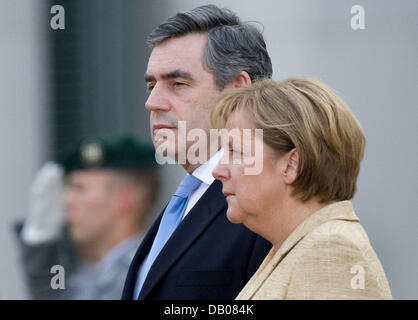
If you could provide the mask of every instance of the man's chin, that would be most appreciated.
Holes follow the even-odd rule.
[[[72,232],[70,232],[70,237],[73,244],[78,247],[81,246],[83,246],[84,242],[82,237],[76,233]]]
[[[176,149],[176,145],[174,142],[168,141],[164,139],[154,139],[153,142],[155,149],[155,153],[161,156],[165,156],[168,155],[173,156],[177,154]]]
[[[185,163],[187,151],[186,146],[182,147],[179,151],[179,147],[176,142],[165,139],[154,139],[153,141],[155,149],[155,153],[156,159],[158,164],[170,163],[174,163],[181,164]]]

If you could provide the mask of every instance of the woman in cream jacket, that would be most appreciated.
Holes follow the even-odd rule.
[[[348,107],[325,85],[313,79],[288,79],[281,82],[264,80],[247,87],[227,90],[217,100],[211,116],[213,127],[229,129],[229,140],[225,143],[223,158],[212,174],[223,183],[223,191],[228,203],[227,218],[234,223],[241,223],[272,243],[273,247],[258,270],[239,294],[237,299],[391,299],[391,293],[384,271],[350,202],[356,191],[356,183],[365,146],[365,138],[360,125]],[[256,166],[263,168],[251,171]]]

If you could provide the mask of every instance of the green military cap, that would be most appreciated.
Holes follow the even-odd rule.
[[[134,169],[136,170],[143,169],[151,169],[155,168],[157,164],[155,160],[155,151],[153,145],[128,136],[118,136],[107,138],[93,138],[85,139],[69,149],[59,161],[63,166],[66,173],[76,170],[94,168]]]

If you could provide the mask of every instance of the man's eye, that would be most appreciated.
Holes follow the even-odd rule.
[[[152,91],[155,86],[156,83],[152,82],[147,82],[146,85],[148,91]]]
[[[173,85],[174,87],[178,87],[186,85],[184,84],[186,83],[178,82],[174,82]]]

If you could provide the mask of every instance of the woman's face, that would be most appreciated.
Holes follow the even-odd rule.
[[[213,176],[222,182],[223,186],[223,193],[226,197],[228,204],[227,216],[230,221],[234,223],[243,223],[250,229],[255,232],[259,231],[259,227],[266,223],[267,219],[276,211],[278,202],[283,201],[284,189],[285,186],[280,176],[283,166],[279,158],[272,148],[262,142],[262,150],[257,152],[254,129],[254,125],[243,112],[235,112],[229,118],[226,124],[226,128],[230,133],[230,138],[228,144],[224,146],[224,152],[222,160],[213,171]],[[255,165],[248,164],[248,160],[252,157],[257,157],[256,161],[262,164],[262,169],[259,174],[255,175],[248,174],[248,168]],[[251,139],[246,139],[243,134],[243,129],[251,129]],[[232,142],[234,138],[241,140],[241,143],[234,145]],[[250,144],[251,150],[245,150]],[[231,131],[233,128],[235,132]]]

